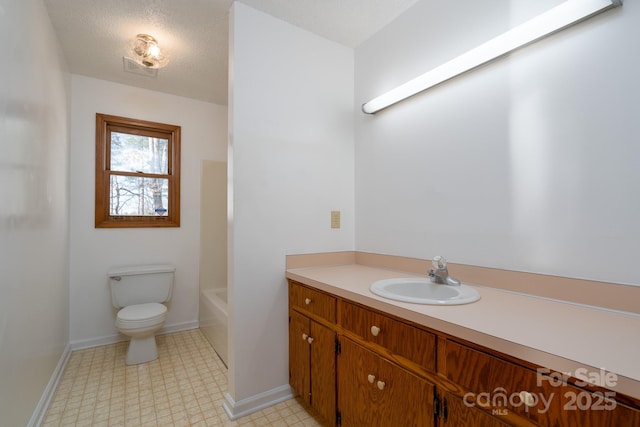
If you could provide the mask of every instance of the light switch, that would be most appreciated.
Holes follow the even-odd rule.
[[[334,229],[339,229],[340,227],[340,211],[331,211],[331,228]]]

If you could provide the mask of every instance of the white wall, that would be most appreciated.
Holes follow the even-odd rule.
[[[504,58],[394,106],[373,116],[356,113],[356,246],[357,250],[427,258],[440,254],[455,262],[640,285],[637,257],[640,252],[640,122],[636,113],[640,110],[640,60],[634,40],[640,39],[640,4],[625,1],[624,6],[595,17]],[[356,106],[498,34],[520,21],[557,3],[553,1],[539,2],[458,0],[453,2],[419,2],[385,29],[356,49]]]
[[[206,289],[227,288],[227,166],[226,161],[203,161],[201,168],[201,208],[200,255],[201,259],[199,276],[200,290]]]
[[[285,276],[285,254],[352,249],[354,220],[353,195],[353,51],[307,32],[236,2],[231,15],[230,79],[231,83],[229,102],[231,144],[229,161],[231,217],[229,261],[230,326],[229,395],[237,402],[288,384],[287,289]],[[342,229],[330,229],[330,210],[342,210]]]
[[[71,175],[71,227],[70,298],[71,304],[70,337],[73,347],[94,345],[112,341],[118,336],[114,323],[116,310],[112,308],[106,273],[110,267],[121,265],[164,262],[176,265],[176,280],[165,328],[170,330],[197,326],[198,312],[198,286],[200,231],[200,169],[202,160],[226,160],[227,107],[80,76],[72,75]],[[95,113],[102,113],[172,124],[181,125],[181,226],[177,228],[155,229],[94,229]]]
[[[69,75],[44,6],[41,1],[18,2],[10,0],[0,0],[0,157],[0,424],[8,426],[25,426],[38,407],[42,410],[44,406],[39,400],[68,344],[68,267],[69,253],[68,230]]]

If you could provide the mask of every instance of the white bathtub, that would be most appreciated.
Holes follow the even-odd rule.
[[[228,350],[227,343],[227,288],[214,288],[212,289],[202,289],[200,292],[200,301],[199,318],[200,328],[225,365],[227,365],[227,354]]]

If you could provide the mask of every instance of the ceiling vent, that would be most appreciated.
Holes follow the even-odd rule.
[[[124,71],[132,73],[149,77],[155,78],[157,77],[158,69],[156,68],[150,68],[139,64],[132,59],[128,57],[123,57],[123,61]]]

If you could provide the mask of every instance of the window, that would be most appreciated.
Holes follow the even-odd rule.
[[[156,227],[180,227],[180,127],[171,125],[100,114],[96,114],[96,151],[95,228]]]

